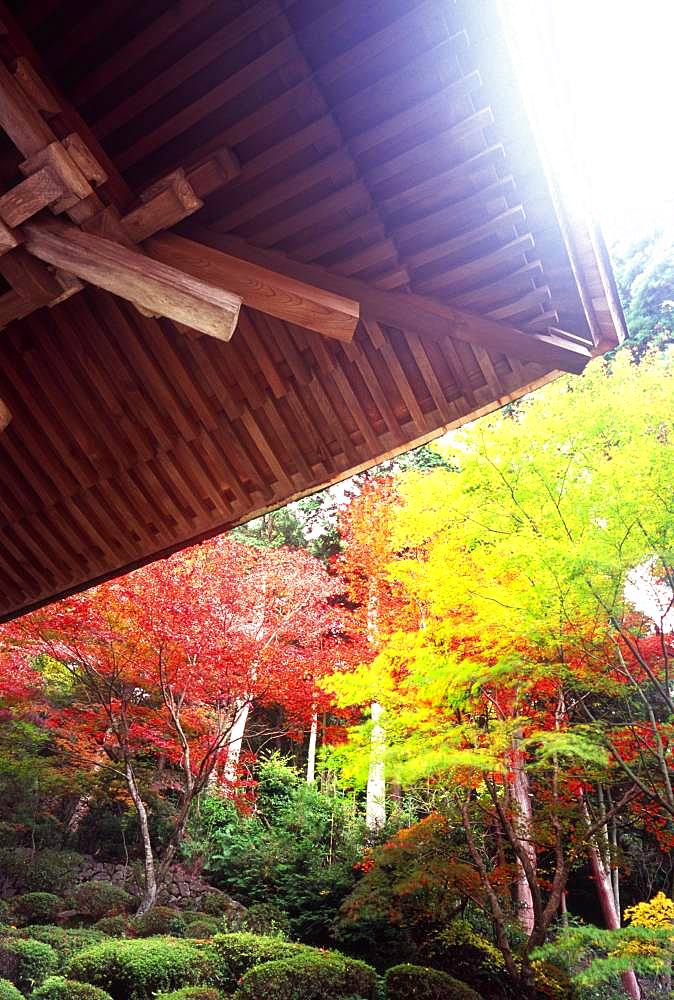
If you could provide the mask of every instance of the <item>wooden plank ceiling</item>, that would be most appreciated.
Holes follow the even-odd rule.
[[[48,132],[43,142],[71,153],[73,140],[90,155],[93,192],[75,203],[27,178],[46,165],[25,160],[5,107],[5,135],[0,135],[0,219],[6,220],[7,251],[0,261],[0,461],[0,620],[156,557],[325,485],[500,405],[563,371],[581,371],[590,356],[617,344],[624,331],[602,239],[551,190],[531,132],[492,0],[257,0],[105,0],[14,0],[0,35],[0,67],[37,108]],[[197,298],[195,318],[162,299],[169,271]],[[242,303],[233,337],[225,342],[215,309],[234,310]],[[148,269],[161,290],[134,284],[138,267]],[[189,184],[176,210],[175,177]],[[65,210],[71,223],[49,221]]]

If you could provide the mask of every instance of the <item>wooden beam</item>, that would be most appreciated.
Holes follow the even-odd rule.
[[[229,340],[236,327],[241,301],[238,296],[213,285],[102,237],[86,233],[68,225],[31,222],[24,227],[25,249],[39,259],[113,293],[158,315],[167,317],[222,340]]]
[[[63,197],[68,192],[60,177],[49,167],[43,167],[21,182],[0,197],[0,217],[9,227],[16,227],[39,211]]]
[[[54,134],[5,65],[0,60],[0,128],[5,131],[17,148],[27,157],[38,152],[54,140]]]
[[[230,289],[241,297],[244,304],[278,318],[342,341],[351,341],[359,319],[359,307],[355,297],[330,290],[320,282],[298,280],[277,270],[267,268],[173,234],[162,234],[147,241],[144,245],[151,257],[203,280],[215,286]]]
[[[402,330],[436,338],[451,337],[511,356],[519,360],[537,362],[555,369],[577,373],[581,372],[591,357],[589,350],[581,345],[551,334],[526,331],[421,295],[393,292],[377,288],[359,279],[338,275],[316,265],[295,262],[277,251],[261,250],[251,246],[239,238],[220,234],[204,228],[189,230],[200,242],[169,235],[149,241],[153,254],[168,263],[188,259],[197,262],[202,259],[209,261],[208,274],[216,284],[234,269],[233,259],[242,274],[246,265],[265,268],[268,274],[274,271],[275,281],[285,277],[308,283],[360,303],[361,316]],[[179,239],[182,252],[172,251]],[[239,293],[246,303],[246,296],[237,288]],[[261,305],[262,311],[272,311]]]

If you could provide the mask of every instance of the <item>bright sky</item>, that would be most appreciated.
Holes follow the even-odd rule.
[[[553,71],[560,79],[558,115],[567,116],[566,124],[577,140],[573,145],[590,182],[590,204],[605,232],[609,243],[674,217],[674,0],[501,0],[506,10],[530,19],[533,8],[539,19],[545,10],[552,26],[551,50],[555,50]],[[534,103],[538,72],[549,73],[550,63],[531,67],[525,84]],[[555,123],[548,104],[548,122]]]

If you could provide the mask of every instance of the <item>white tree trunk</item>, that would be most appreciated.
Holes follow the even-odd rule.
[[[227,755],[222,774],[223,782],[227,785],[233,785],[236,781],[238,766],[241,754],[246,725],[250,710],[250,700],[239,699],[236,704],[235,717],[230,731]]]
[[[307,783],[312,784],[315,780],[316,758],[318,729],[318,715],[315,710],[312,715],[309,739],[307,767]]]
[[[386,736],[384,727],[381,721],[383,713],[383,707],[376,701],[371,703],[371,716],[373,724],[371,736],[370,753],[366,798],[366,826],[370,831],[375,832],[384,826],[386,819],[385,794],[385,766]]]
[[[536,854],[532,832],[533,817],[530,788],[523,755],[515,744],[513,754],[512,772],[513,776],[510,782],[510,792],[515,808],[515,827],[525,851],[533,868],[537,866]],[[531,934],[534,928],[534,914],[532,893],[521,862],[518,857],[517,864],[517,877],[516,886],[519,922],[527,935]]]

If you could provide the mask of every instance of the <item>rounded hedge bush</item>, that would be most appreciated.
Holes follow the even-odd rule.
[[[366,1000],[375,1000],[378,980],[375,970],[365,963],[349,959],[339,954],[309,949],[304,953],[293,958],[268,962],[250,969],[242,978],[234,996],[235,1000],[290,1000],[340,1000],[346,996],[357,996]]]
[[[10,980],[22,992],[26,993],[43,982],[46,977],[58,969],[58,957],[53,948],[38,940],[7,937],[0,939],[0,977]]]
[[[204,939],[210,938],[217,934],[220,929],[218,919],[205,917],[191,922],[187,925],[184,936],[189,938]]]
[[[229,913],[232,907],[232,903],[228,897],[222,894],[213,892],[203,896],[201,903],[201,910],[206,914],[210,916],[223,916]]]
[[[58,972],[69,958],[80,951],[106,939],[106,935],[95,929],[89,928],[65,928],[54,925],[33,925],[20,932],[24,935],[34,940],[40,941],[51,946],[57,954],[59,965]]]
[[[128,918],[125,914],[116,914],[118,915],[107,916],[102,918],[96,922],[93,929],[103,935],[113,937],[123,937],[127,935],[130,929],[130,922]]]
[[[74,894],[73,899],[78,911],[93,920],[98,920],[105,916],[128,912],[132,909],[134,902],[133,897],[119,886],[109,882],[93,880],[80,886]]]
[[[70,978],[98,986],[108,991],[115,1000],[151,1000],[158,991],[169,991],[184,986],[217,982],[217,964],[212,950],[202,943],[173,938],[157,937],[145,939],[112,939],[81,952],[73,957],[66,966],[66,975]]]
[[[54,923],[59,912],[64,908],[62,900],[55,894],[48,892],[30,892],[17,897],[13,900],[13,910],[19,921],[24,925],[37,924],[49,924]]]
[[[99,988],[90,984],[69,980],[59,976],[49,978],[31,994],[30,1000],[111,1000],[110,994]]]
[[[149,937],[159,935],[168,935],[178,937],[184,934],[186,927],[185,920],[179,911],[169,907],[161,906],[155,906],[142,916],[132,919],[132,927],[135,934],[139,937]]]
[[[215,935],[212,944],[218,967],[218,985],[227,991],[233,991],[243,975],[255,966],[274,960],[291,958],[310,950],[307,946],[290,943],[276,937],[259,936],[244,932]]]
[[[241,929],[255,934],[273,936],[288,937],[291,930],[290,921],[286,913],[280,908],[268,903],[257,903],[248,907],[246,911]]]
[[[11,982],[6,979],[0,979],[0,1000],[24,1000],[23,996],[15,986]]]
[[[388,969],[385,976],[387,1000],[459,1000],[482,1000],[479,994],[466,984],[438,970],[410,964],[402,964]]]

